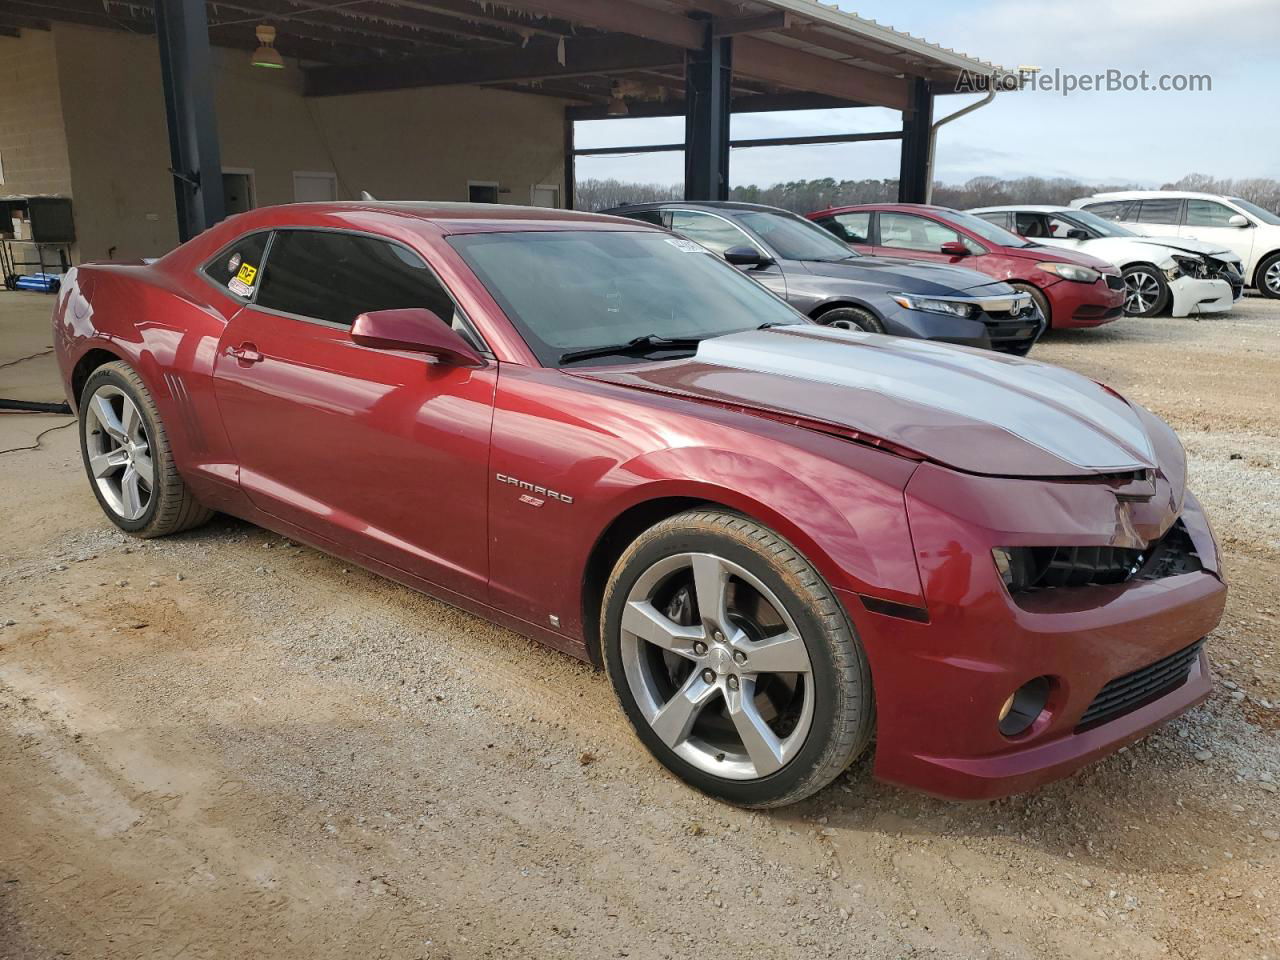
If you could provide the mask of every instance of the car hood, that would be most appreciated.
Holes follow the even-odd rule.
[[[1160,468],[1169,478],[1183,476],[1182,464],[1157,464],[1159,449],[1168,460],[1171,432],[1157,419],[1096,382],[1054,366],[973,349],[804,324],[733,334],[704,341],[694,357],[685,360],[574,372],[598,381],[778,416],[800,418],[819,431],[827,424],[842,435],[854,430],[861,438],[896,445],[927,459],[970,473],[1001,476],[1066,477],[1123,473]],[[1166,436],[1154,441],[1152,431],[1164,431]]]
[[[1093,269],[1112,273],[1116,273],[1117,269],[1112,263],[1099,257],[1074,249],[1069,249],[1050,244],[1039,243],[1033,240],[1030,247],[1013,247],[1009,246],[1000,248],[1002,253],[1016,258],[1034,261],[1061,261],[1089,267]]]
[[[1221,259],[1238,260],[1238,256],[1221,244],[1187,238],[1156,236],[1144,236],[1131,238],[1117,238],[1123,240],[1158,246],[1180,251],[1211,256]]]
[[[993,283],[990,276],[968,268],[928,262],[867,256],[833,262],[807,261],[802,265],[811,275],[882,284],[897,292],[939,296],[969,293],[980,287],[987,288]],[[1012,289],[982,289],[981,294],[1006,295],[1012,293]]]

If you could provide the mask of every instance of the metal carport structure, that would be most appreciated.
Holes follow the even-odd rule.
[[[217,120],[214,114],[209,45],[255,50],[255,23],[277,27],[276,49],[304,64],[306,97],[316,97],[455,85],[489,86],[564,100],[565,205],[572,206],[575,121],[617,116],[685,116],[685,143],[652,148],[685,149],[685,195],[691,199],[722,199],[728,194],[730,146],[901,139],[900,200],[923,201],[928,189],[935,96],[955,91],[961,75],[988,76],[993,65],[809,0],[157,0],[7,0],[0,10],[0,33],[47,26],[51,20],[158,35],[180,235],[186,238],[223,216]],[[731,113],[881,106],[902,112],[901,130],[732,142],[728,131]]]

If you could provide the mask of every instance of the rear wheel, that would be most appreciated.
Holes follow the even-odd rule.
[[[1137,264],[1124,268],[1123,275],[1125,286],[1125,313],[1130,316],[1149,317],[1158,315],[1165,309],[1170,298],[1170,290],[1161,270],[1146,264]]]
[[[857,330],[870,333],[884,334],[886,330],[882,322],[869,310],[859,307],[840,307],[828,311],[819,315],[816,319],[818,323],[842,329]]]
[[[1256,272],[1256,287],[1259,293],[1268,298],[1280,299],[1280,252],[1266,258],[1258,266]]]
[[[722,511],[689,511],[656,525],[637,539],[619,560],[604,593],[604,660],[617,695],[638,736],[663,765],[696,788],[728,802],[751,807],[772,807],[794,802],[826,786],[868,745],[874,723],[870,668],[844,610],[812,566],[775,533],[743,517]]]
[[[101,366],[90,375],[80,397],[79,414],[82,457],[95,497],[111,521],[130,534],[148,538],[166,535],[196,526],[208,520],[213,513],[197,502],[178,473],[160,416],[148,389],[134,370],[126,363],[118,361]]]

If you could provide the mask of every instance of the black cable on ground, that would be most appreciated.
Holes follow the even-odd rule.
[[[0,455],[9,454],[15,452],[38,449],[41,445],[42,439],[49,433],[66,428],[78,422],[75,418],[63,424],[48,428],[37,435],[33,444],[0,450]]]

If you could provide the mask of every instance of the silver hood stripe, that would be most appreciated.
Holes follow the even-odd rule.
[[[1132,407],[1089,379],[1039,362],[924,341],[807,325],[797,325],[712,338],[698,345],[697,362],[879,393],[988,424],[1081,469],[1102,472],[1124,472],[1155,467],[1153,445]]]

